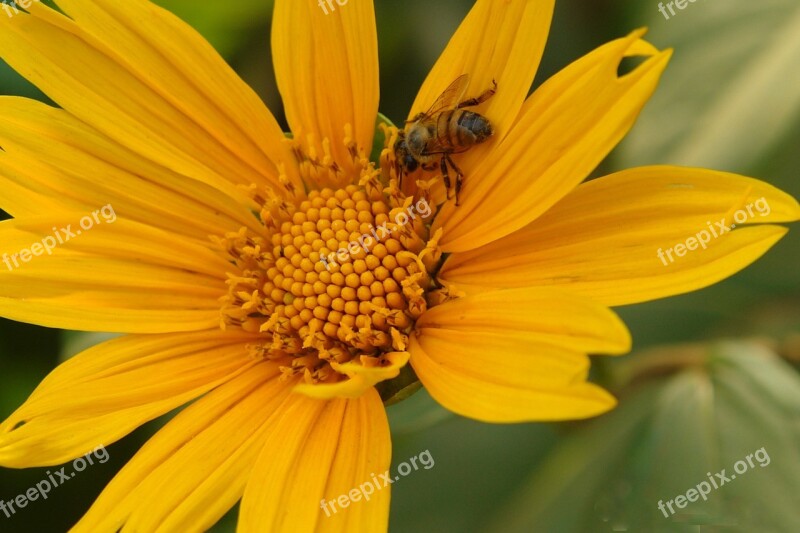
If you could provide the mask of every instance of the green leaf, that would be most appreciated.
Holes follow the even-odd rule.
[[[800,522],[800,509],[796,504],[800,464],[800,380],[792,368],[758,344],[722,343],[701,351],[694,363],[671,377],[648,380],[633,393],[621,398],[620,406],[610,414],[589,423],[563,441],[523,487],[493,519],[487,532],[557,531],[561,533],[595,531],[698,531],[697,525],[727,526],[726,531],[794,531]],[[674,515],[665,504],[699,485],[724,469],[730,481],[716,489],[709,485],[707,499],[691,502],[681,509],[673,502]],[[663,501],[666,511],[659,510],[659,501]],[[676,351],[675,359],[687,356]]]
[[[624,146],[622,154],[625,167],[658,162],[741,171],[752,168],[795,126],[800,115],[800,63],[800,5],[794,0],[727,0],[723,2],[698,2],[689,4],[667,20],[655,7],[655,3],[644,3],[639,7],[649,19],[647,25],[653,29],[646,38],[661,48],[674,47],[675,53],[657,91]]]
[[[398,436],[393,425],[392,441],[393,473],[398,464],[428,449],[436,464],[429,470],[420,469],[392,486],[392,507],[389,532],[475,533],[490,512],[508,500],[514,489],[547,453],[559,444],[556,425],[540,424],[487,424],[451,415],[447,420],[418,432]],[[422,392],[411,399],[390,409],[390,423],[392,410],[402,408],[422,396]],[[550,532],[539,528],[532,531]]]
[[[420,389],[421,384],[411,365],[406,365],[401,369],[399,374],[396,378],[378,383],[376,388],[380,394],[381,398],[386,406],[392,405],[408,398]]]
[[[418,392],[406,400],[391,406],[387,411],[393,437],[417,433],[434,426],[454,416],[451,412],[439,405],[423,387]]]

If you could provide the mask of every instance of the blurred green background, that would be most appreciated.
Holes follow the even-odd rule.
[[[800,532],[800,228],[796,228],[759,262],[725,282],[695,293],[618,310],[634,334],[634,354],[613,360],[594,358],[595,378],[621,398],[617,411],[583,423],[490,425],[463,419],[438,408],[424,391],[390,409],[396,464],[429,449],[436,466],[408,475],[393,487],[391,532],[603,532],[607,531],[726,532]],[[559,0],[549,42],[535,85],[596,46],[644,25],[651,28],[647,38],[660,48],[673,47],[676,53],[656,94],[630,135],[597,171],[596,176],[633,165],[667,163],[702,166],[759,177],[800,198],[800,7],[796,0],[698,0],[667,20],[654,2],[637,0]],[[422,79],[473,2],[469,0],[376,0],[381,70],[381,111],[398,123],[404,118]],[[278,116],[282,116],[269,53],[271,2],[264,0],[209,1],[159,0],[206,36]],[[60,360],[105,337],[63,332],[0,320],[0,418],[9,415]],[[111,460],[71,479],[68,490],[54,490],[46,504],[36,501],[9,519],[0,514],[0,532],[64,532],[78,519],[112,476],[163,421],[156,421],[108,448]],[[769,454],[770,464],[755,467],[667,519],[656,506],[707,480],[707,472],[733,471],[734,464],[762,447]],[[0,470],[0,499],[10,500],[43,478],[46,469]],[[0,93],[47,99],[4,65],[0,69]],[[213,531],[235,531],[235,509]]]

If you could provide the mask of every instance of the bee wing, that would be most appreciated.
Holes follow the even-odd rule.
[[[425,114],[426,118],[444,110],[456,107],[458,103],[462,100],[467,88],[469,81],[469,74],[463,74],[454,80],[443,92],[432,105]]]
[[[443,144],[437,141],[432,141],[426,148],[421,155],[425,156],[438,155],[442,155],[446,154],[451,155],[456,154],[463,153],[469,150],[469,147],[463,148],[455,148],[452,146]]]

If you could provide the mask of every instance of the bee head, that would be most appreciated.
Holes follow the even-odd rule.
[[[418,156],[423,153],[428,143],[430,137],[430,133],[426,127],[420,126],[414,126],[408,131],[406,139],[406,144],[409,152],[414,155]]]
[[[400,135],[394,145],[396,164],[402,167],[403,170],[407,173],[412,173],[417,170],[419,163],[410,152],[404,135]]]
[[[407,173],[412,173],[417,170],[418,166],[419,166],[418,162],[412,155],[408,153],[403,157],[402,164],[404,168]]]

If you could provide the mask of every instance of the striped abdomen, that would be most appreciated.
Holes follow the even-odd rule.
[[[478,113],[461,109],[443,111],[437,118],[436,139],[441,146],[448,146],[454,148],[467,148],[475,144],[480,144],[493,134],[492,126],[487,119]]]

